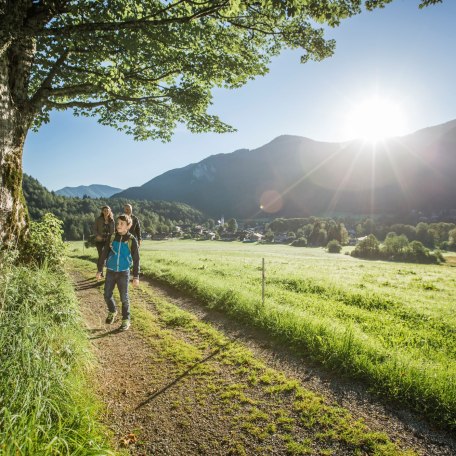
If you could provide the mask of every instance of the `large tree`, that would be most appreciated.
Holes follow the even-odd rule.
[[[334,26],[342,19],[360,12],[363,4],[369,9],[383,6],[393,0],[90,0],[0,0],[0,244],[20,239],[25,231],[27,217],[21,188],[23,146],[28,130],[48,121],[51,110],[72,109],[76,115],[96,116],[101,124],[111,126],[131,134],[138,139],[156,138],[169,140],[176,125],[181,122],[192,132],[212,131],[221,132],[231,131],[231,127],[207,112],[213,87],[237,88],[255,76],[265,74],[270,58],[285,48],[302,48],[304,54],[302,60],[320,60],[332,54],[335,42],[323,40],[323,31],[314,25],[322,22]],[[421,5],[437,3],[441,0],[422,0]]]

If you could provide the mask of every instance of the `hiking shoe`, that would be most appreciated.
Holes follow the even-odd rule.
[[[122,322],[119,328],[120,331],[125,331],[129,329],[130,327],[130,320],[126,319],[128,320],[122,320]]]
[[[117,314],[117,312],[108,312],[108,314],[105,321],[106,324],[112,324]]]

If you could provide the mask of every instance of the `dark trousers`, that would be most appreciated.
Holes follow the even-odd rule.
[[[101,241],[96,241],[95,244],[97,249],[98,255],[98,260],[101,256],[102,252],[105,242]]]
[[[113,295],[114,289],[116,284],[119,291],[120,297],[122,304],[122,320],[130,320],[130,307],[128,291],[130,271],[115,272],[107,268],[104,291],[104,298],[110,312],[116,312],[116,304]]]
[[[96,241],[95,243],[97,250],[98,254],[98,258],[97,263],[98,265],[105,243],[104,241]],[[103,276],[103,270],[105,265],[103,263],[101,271],[101,272]]]

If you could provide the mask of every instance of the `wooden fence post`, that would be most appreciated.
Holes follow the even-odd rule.
[[[265,303],[265,260],[266,259],[262,258],[262,303],[263,307]]]

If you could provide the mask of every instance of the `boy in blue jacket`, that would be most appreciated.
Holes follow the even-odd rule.
[[[97,280],[101,280],[104,261],[106,260],[106,275],[104,293],[104,298],[108,308],[108,315],[106,319],[106,324],[112,324],[117,314],[116,304],[113,298],[113,293],[115,285],[117,285],[122,303],[122,323],[119,329],[122,331],[128,330],[130,326],[130,308],[128,291],[130,271],[131,266],[133,263],[133,280],[132,285],[136,287],[139,283],[139,251],[137,239],[128,231],[133,221],[129,215],[124,214],[117,217],[116,228],[116,234],[108,238],[98,262],[98,271],[96,276]]]

